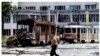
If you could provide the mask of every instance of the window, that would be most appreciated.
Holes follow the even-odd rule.
[[[76,33],[76,28],[72,28],[72,33]]]
[[[41,17],[43,21],[46,20],[47,20],[47,15],[41,15]]]
[[[99,14],[96,14],[95,17],[96,17],[95,20],[97,22],[99,22]]]
[[[65,33],[71,33],[71,28],[65,28]]]
[[[40,6],[40,10],[48,10],[49,6]]]
[[[78,15],[80,14],[76,14],[72,15],[73,17],[73,21],[76,22],[81,22],[79,21],[83,22],[86,22],[86,16],[87,15],[83,14]]]
[[[17,32],[17,29],[13,29],[13,34],[14,36]]]
[[[89,17],[89,22],[99,22],[99,15],[97,14],[90,14]]]
[[[85,14],[81,14],[80,17],[80,21],[82,22],[86,22],[86,18]]]
[[[94,33],[96,33],[96,29],[94,29]]]
[[[4,29],[4,35],[10,36],[9,35],[11,34],[10,29]]]
[[[96,4],[92,5],[91,4],[91,9],[96,9]]]
[[[81,6],[79,5],[71,5],[70,8],[72,10],[77,10],[81,9]]]
[[[72,15],[73,17],[73,21],[75,22],[79,22],[80,21],[80,17],[79,19],[80,15]]]
[[[35,18],[35,15],[30,15],[31,18]]]
[[[4,19],[4,23],[10,23],[10,16],[8,16],[8,17]]]
[[[59,15],[58,20],[58,22],[70,22],[70,16],[68,15]]]
[[[19,10],[21,10],[21,7],[18,7]]]
[[[90,14],[89,17],[89,22],[92,22],[94,18],[94,15]]]
[[[42,25],[41,30],[41,32],[45,32],[46,30],[46,26],[44,25]]]
[[[50,15],[51,20],[49,21],[54,22],[55,16],[54,15]]]
[[[55,10],[65,10],[65,6],[55,6]]]
[[[90,9],[90,5],[85,5],[85,9]]]
[[[20,20],[25,19],[27,19],[27,15],[13,15],[13,22],[15,23]]]
[[[27,9],[25,10],[35,10],[36,9],[35,6],[30,6],[25,8]]]
[[[86,33],[86,28],[81,28],[81,33]]]
[[[85,5],[85,9],[96,9],[96,4],[92,4],[94,5]]]
[[[19,19],[20,21],[20,15],[13,15],[13,22],[16,23]]]

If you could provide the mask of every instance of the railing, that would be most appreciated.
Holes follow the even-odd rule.
[[[99,12],[99,9],[95,9],[87,10],[83,9],[77,10],[73,10],[69,9],[67,10],[50,10],[50,12],[55,12],[59,11],[61,13],[77,13],[81,12],[79,13],[88,11],[91,12]],[[41,10],[20,10],[20,12],[33,12],[44,13],[48,13],[48,10],[43,10],[45,11]]]

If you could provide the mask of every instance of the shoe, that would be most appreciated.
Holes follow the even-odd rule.
[[[59,56],[57,53],[55,56]]]

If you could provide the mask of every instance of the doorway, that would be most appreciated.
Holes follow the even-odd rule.
[[[80,42],[80,28],[77,28],[77,42]]]

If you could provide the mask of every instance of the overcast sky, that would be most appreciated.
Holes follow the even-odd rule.
[[[11,5],[13,6],[14,5],[18,6],[18,2],[12,2]]]

